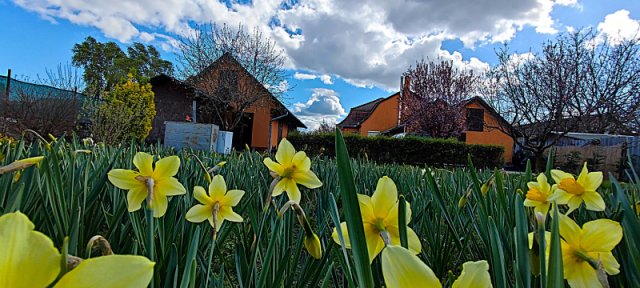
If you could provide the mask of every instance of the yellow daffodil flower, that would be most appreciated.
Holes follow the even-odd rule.
[[[318,237],[315,233],[312,232],[310,236],[305,235],[304,241],[304,245],[309,254],[316,259],[320,259],[322,256],[322,247],[320,241]]]
[[[49,287],[56,279],[60,273],[61,255],[47,236],[34,230],[35,226],[21,211],[0,216],[0,270],[0,287],[10,287],[14,288],[27,287]],[[147,287],[152,278],[154,263],[142,256],[124,255],[110,255],[84,260],[75,268],[62,276],[53,287],[65,288],[74,287]]]
[[[382,252],[382,271],[386,287],[390,288],[411,287],[431,287],[438,288],[443,286],[429,267],[410,251],[400,246],[392,245],[388,245]],[[452,288],[485,288],[492,287],[490,276],[488,272],[489,268],[487,261],[481,261],[464,263],[462,272],[453,284]]]
[[[276,157],[277,163],[270,158],[265,158],[263,162],[272,173],[273,177],[279,180],[273,189],[272,194],[274,197],[286,192],[290,200],[300,203],[301,198],[301,194],[297,185],[299,184],[311,189],[317,188],[323,185],[319,178],[310,170],[311,164],[310,159],[303,150],[297,152],[289,141],[283,138],[278,146]]]
[[[245,192],[241,190],[231,190],[227,191],[227,187],[224,178],[220,175],[215,175],[209,185],[208,194],[201,185],[194,188],[194,196],[201,204],[196,205],[189,210],[186,215],[186,219],[191,222],[198,223],[208,220],[211,226],[218,232],[225,220],[233,222],[242,222],[244,218],[231,209],[239,203]]]
[[[618,222],[607,219],[599,219],[585,223],[581,229],[570,217],[560,214],[559,217],[560,234],[563,239],[561,242],[564,271],[564,275],[571,287],[600,287],[600,283],[598,277],[596,269],[598,261],[601,261],[605,271],[610,275],[615,275],[619,273],[620,265],[611,252],[621,240],[623,236],[623,231],[621,226]]]
[[[156,218],[162,217],[166,212],[168,203],[167,196],[181,195],[186,193],[184,186],[174,177],[177,173],[180,166],[180,159],[176,156],[171,156],[160,159],[155,164],[155,170],[153,166],[153,156],[143,152],[139,152],[134,156],[133,163],[139,171],[120,169],[113,169],[108,174],[108,178],[113,185],[121,189],[128,190],[127,199],[129,213],[141,209],[141,204],[145,198],[150,197],[147,202],[151,204],[149,208],[153,209],[153,216]],[[148,195],[151,190],[152,194]]]
[[[398,205],[399,205],[396,185],[389,177],[385,176],[379,179],[376,189],[372,196],[358,194],[359,205],[362,215],[364,229],[369,256],[371,263],[386,245],[381,235],[383,232],[388,234],[391,245],[400,245],[398,211]],[[411,228],[406,226],[409,250],[416,254],[421,253],[421,243],[417,235]],[[350,244],[346,222],[341,223],[341,230],[344,237],[346,248],[350,248]],[[406,202],[407,208],[407,214],[406,218],[408,224],[411,218],[411,210],[408,202]],[[339,237],[335,228],[332,237],[336,243],[340,244]]]
[[[529,189],[526,195],[524,202],[524,206],[529,207],[534,207],[534,212],[539,213],[546,216],[549,210],[551,204],[548,200],[548,198],[552,193],[552,186],[548,182],[546,175],[544,173],[540,173],[537,177],[536,182],[528,182],[527,185]]]
[[[602,183],[603,177],[602,172],[589,172],[587,168],[587,163],[584,163],[583,169],[577,179],[571,174],[558,170],[551,170],[552,177],[556,183],[553,188],[554,192],[547,201],[556,201],[557,204],[568,204],[569,208],[567,214],[578,208],[584,200],[587,210],[598,211],[602,211],[606,208],[604,201],[600,194],[596,191]]]
[[[32,157],[19,160],[17,160],[8,165],[0,167],[0,174],[3,174],[15,171],[17,171],[25,169],[34,165],[39,165],[39,164],[44,158],[44,156],[39,156],[35,157]]]

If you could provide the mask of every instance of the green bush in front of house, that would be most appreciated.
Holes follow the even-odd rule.
[[[475,166],[482,167],[500,167],[503,163],[504,146],[467,144],[453,139],[440,139],[411,136],[401,138],[383,137],[385,136],[367,137],[351,134],[344,137],[348,147],[350,155],[362,157],[381,163],[393,163],[417,165],[446,166],[461,166],[467,164],[467,155],[471,155]],[[291,134],[286,137],[297,147],[311,155],[335,156],[334,134]]]

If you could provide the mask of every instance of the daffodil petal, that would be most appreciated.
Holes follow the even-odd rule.
[[[298,171],[298,170],[293,173],[292,178],[295,182],[308,188],[311,189],[317,188],[322,186],[322,183],[315,174],[315,173],[309,170],[305,171]]]
[[[364,223],[365,236],[368,250],[368,254],[371,262],[375,259],[385,246],[382,237],[378,233],[374,226],[368,223]]]
[[[296,152],[295,149],[291,143],[285,138],[283,138],[279,144],[277,149],[276,156],[276,160],[282,165],[286,166],[290,165]]]
[[[115,186],[121,189],[127,190],[132,189],[136,187],[145,186],[141,181],[134,179],[140,174],[137,172],[132,170],[118,169],[112,169],[107,175],[110,182]]]
[[[275,172],[276,174],[280,175],[284,174],[284,170],[281,164],[278,163],[269,158],[265,158],[263,161],[263,162],[267,168],[271,171]]]
[[[198,223],[202,222],[208,218],[212,216],[212,210],[211,206],[197,204],[188,210],[187,215],[186,213],[186,218],[189,222]]]
[[[419,254],[421,251],[421,243],[419,238],[413,229],[406,227],[407,231],[408,249],[415,254]],[[386,228],[389,233],[391,244],[401,246],[401,243],[399,234],[399,230],[397,226],[390,226]]]
[[[225,220],[225,218],[218,215],[218,217],[213,220],[215,220],[215,224],[216,232],[219,232]]]
[[[547,202],[543,203],[541,203],[534,208],[534,212],[539,213],[545,216],[546,217],[551,206],[551,203]]]
[[[342,222],[340,225],[340,229],[345,243],[344,247],[348,249],[350,249],[351,248],[349,236],[346,222]],[[341,245],[340,239],[336,228],[335,227],[332,233],[332,238],[336,244]]]
[[[166,196],[161,196],[157,194],[153,193],[155,194],[152,201],[152,206],[153,214],[155,218],[159,218],[163,216],[166,212],[168,205],[168,200]]]
[[[482,261],[472,262],[467,262],[463,264],[462,272],[456,281],[453,283],[452,288],[465,288],[469,287],[480,288],[488,288],[493,287],[491,282],[491,278],[489,274],[489,265],[487,261],[483,260]]]
[[[127,202],[128,212],[132,212],[136,211],[140,209],[142,203],[147,196],[148,192],[145,186],[144,185],[140,186],[139,186],[132,189],[127,192]]]
[[[173,177],[177,174],[180,167],[180,158],[177,156],[169,156],[158,160],[155,164],[155,169],[153,173],[154,178],[157,179]]]
[[[583,166],[580,173],[577,178],[576,181],[580,183],[586,183],[589,172],[587,167],[587,163],[585,162],[583,165]]]
[[[548,180],[545,174],[544,173],[540,173],[537,177],[537,182],[539,190],[540,191],[546,194],[550,191],[550,186],[548,182]]]
[[[139,152],[134,155],[133,163],[134,165],[143,176],[152,176],[154,171],[153,170],[153,156],[144,152]]]
[[[382,251],[382,271],[386,287],[391,288],[418,287],[443,287],[432,270],[416,256],[406,249],[395,245],[389,245]]]
[[[92,287],[98,288],[119,287],[142,288],[147,287],[150,282],[153,275],[153,269],[155,263],[142,256],[126,255],[111,255],[88,259],[81,262],[76,268],[65,274],[55,286],[57,288],[69,288]]]
[[[582,226],[581,247],[587,251],[592,252],[609,252],[614,249],[616,245],[620,242],[623,236],[623,230],[621,224],[615,221],[607,219],[597,219],[599,220],[589,221]]]
[[[274,197],[278,196],[284,192],[287,188],[288,182],[289,184],[289,179],[281,179],[275,186],[272,192],[272,197]]]
[[[28,218],[28,217],[20,212],[3,214],[0,218],[0,242],[2,246],[0,250],[0,287],[46,287],[57,278],[60,268],[60,255],[58,251],[54,246],[52,241],[45,235],[34,230],[35,226]]]
[[[605,269],[607,274],[612,275],[616,275],[620,272],[619,267],[620,269],[620,265],[612,253],[613,252],[606,252],[602,253],[597,253],[600,255],[594,259],[600,259],[604,268]]]
[[[595,191],[599,188],[602,183],[603,179],[603,173],[601,172],[591,172],[587,175],[586,180],[583,185],[586,191]]]
[[[358,201],[362,219],[363,219],[363,222],[370,222],[374,221],[376,217],[373,211],[373,205],[370,196],[362,194],[357,194]]]
[[[213,177],[212,181],[209,186],[209,194],[212,200],[215,201],[219,201],[223,199],[225,194],[227,191],[227,187],[224,179],[221,175],[217,175]]]
[[[408,227],[407,228],[407,234],[408,246],[409,250],[415,253],[415,254],[419,254],[422,250],[421,249],[421,242],[418,236],[412,228]]]
[[[186,194],[186,189],[176,178],[170,177],[168,178],[163,178],[155,183],[155,189],[158,190],[160,194],[167,196],[172,196]]]
[[[385,226],[399,226],[399,202],[396,202],[391,209],[388,214],[384,221]],[[405,202],[406,206],[406,221],[405,225],[410,223],[411,215],[411,211],[410,204],[409,202]]]
[[[580,247],[581,228],[569,217],[563,214],[559,214],[559,225],[560,231],[559,229],[560,234],[568,244],[574,247]]]
[[[229,190],[225,195],[221,204],[225,206],[230,206],[232,207],[237,205],[238,204],[245,193],[245,191],[241,190]]]
[[[306,153],[303,151],[299,151],[297,152],[296,152],[292,160],[293,165],[295,165],[297,170],[298,169],[301,171],[309,171],[311,166],[311,162],[309,157],[307,157]]]
[[[572,262],[571,265],[565,265],[565,278],[569,282],[570,287],[593,288],[598,288],[602,287],[598,279],[596,270],[591,267],[587,261],[579,261],[575,262]]]
[[[244,218],[232,210],[232,208],[228,206],[221,206],[218,212],[218,217],[224,218],[226,220],[233,222],[242,222]]]
[[[213,202],[205,190],[202,186],[195,186],[194,189],[194,198],[199,202],[202,204],[209,204],[213,203]]]
[[[550,171],[552,178],[557,185],[558,182],[559,184],[562,179],[569,178],[574,179],[573,175],[570,174],[560,170],[556,170],[554,169]]]
[[[606,207],[605,203],[602,197],[598,192],[592,191],[585,191],[582,195],[582,199],[584,202],[587,209],[593,211],[604,211]]]
[[[374,212],[377,217],[386,218],[387,215],[396,203],[398,199],[397,192],[397,188],[392,179],[386,176],[384,176],[378,180],[376,189],[372,196],[372,201]]]
[[[301,199],[301,193],[296,183],[290,180],[289,181],[288,185],[287,183],[287,188],[286,192],[289,199],[299,204]]]
[[[569,208],[566,214],[568,215],[569,214],[575,210],[579,208],[583,201],[582,197],[576,196],[575,196],[571,198],[570,199],[567,204],[569,207]]]
[[[566,191],[559,189],[555,189],[555,192],[546,199],[550,202],[556,201],[557,202],[555,203],[560,205],[569,203],[569,202],[574,196],[575,195],[566,192]],[[557,188],[557,185],[553,185],[556,186]]]

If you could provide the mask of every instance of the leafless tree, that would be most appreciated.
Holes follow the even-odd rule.
[[[322,120],[322,121],[318,127],[310,133],[319,134],[330,134],[335,132],[335,124],[332,124],[325,120]]]
[[[275,42],[256,28],[251,32],[247,31],[241,24],[236,29],[226,25],[219,26],[214,24],[197,26],[194,31],[187,36],[180,39],[179,50],[176,57],[180,67],[179,74],[189,84],[197,88],[206,100],[205,106],[200,108],[206,118],[208,114],[216,124],[220,124],[222,129],[232,130],[241,124],[247,108],[253,106],[267,107],[272,100],[269,93],[279,99],[283,98],[285,93],[288,89],[286,82],[287,75],[284,69],[285,56],[282,50],[278,48]],[[232,58],[242,66],[238,68],[231,59],[215,62],[222,57]],[[246,71],[261,85],[257,85],[245,76]]]
[[[424,60],[416,62],[416,67],[410,67],[403,75],[410,83],[409,89],[403,93],[402,102],[402,121],[406,126],[408,132],[429,135],[433,137],[458,137],[464,129],[466,114],[460,105],[466,99],[476,95],[479,87],[481,76],[471,70],[465,69],[459,69],[454,66],[453,61],[438,58],[434,61]]]
[[[75,69],[69,65],[59,64],[56,69],[46,69],[46,77],[38,76],[35,84],[12,79],[10,94],[6,117],[3,122],[5,132],[11,135],[19,135],[26,129],[31,129],[45,135],[49,133],[58,136],[73,131],[76,126],[83,100],[77,89],[82,89],[82,79]]]
[[[499,64],[494,67],[487,81],[489,87],[486,91],[494,107],[511,125],[498,128],[510,134],[520,147],[533,153],[536,159],[536,167],[542,168],[544,152],[568,132],[623,133],[630,131],[629,123],[633,122],[640,110],[640,52],[637,38],[617,43],[610,43],[604,38],[587,29],[573,33],[566,33],[559,36],[554,40],[544,43],[540,53],[514,54],[506,47],[498,51]]]

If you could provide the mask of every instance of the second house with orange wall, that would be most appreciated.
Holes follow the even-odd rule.
[[[401,119],[401,93],[397,92],[385,98],[379,98],[367,103],[351,108],[349,114],[337,125],[342,132],[359,134],[363,136],[396,135],[405,133],[405,129]],[[514,150],[514,141],[510,135],[506,133],[508,122],[480,97],[473,97],[462,102],[461,109],[466,109],[465,129],[461,138],[467,144],[485,144],[502,146],[505,150],[503,158],[505,164],[511,164]]]

